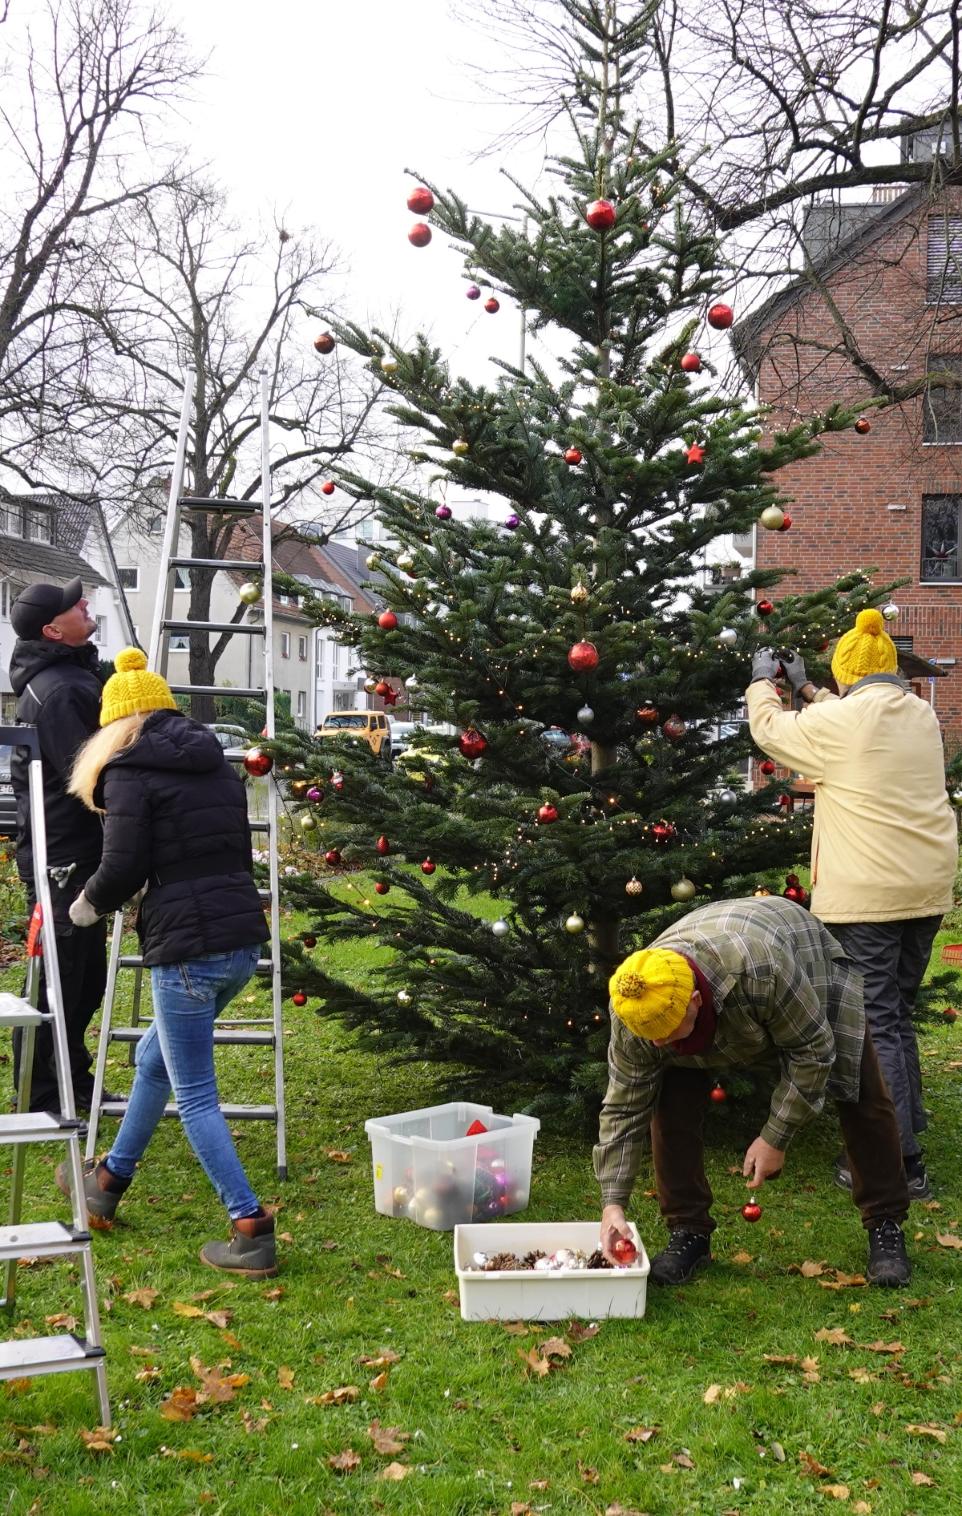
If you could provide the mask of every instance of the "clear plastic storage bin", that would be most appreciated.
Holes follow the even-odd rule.
[[[491,1221],[524,1209],[529,1200],[534,1139],[541,1122],[523,1114],[496,1115],[489,1106],[464,1102],[455,1102],[365,1121],[365,1130],[371,1143],[376,1211],[384,1215],[407,1218],[433,1230],[449,1230],[459,1223]],[[468,1129],[478,1122],[487,1130],[468,1136]]]
[[[645,1316],[649,1260],[635,1225],[628,1228],[639,1254],[634,1263],[627,1267],[594,1270],[520,1271],[486,1272],[470,1267],[475,1253],[509,1252],[520,1258],[533,1251],[553,1252],[562,1247],[581,1250],[590,1255],[599,1245],[599,1221],[589,1222],[513,1223],[492,1227],[459,1224],[454,1231],[454,1262],[459,1285],[461,1316],[466,1321],[637,1318]]]

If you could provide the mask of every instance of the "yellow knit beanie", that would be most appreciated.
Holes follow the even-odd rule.
[[[165,709],[176,709],[176,703],[166,680],[160,675],[147,671],[147,658],[143,651],[137,648],[130,647],[121,651],[114,660],[116,672],[108,679],[103,691],[100,721],[102,727],[125,716]]]
[[[894,643],[885,631],[883,617],[877,609],[869,608],[858,613],[853,629],[843,635],[839,640],[832,659],[831,670],[837,682],[850,686],[867,676],[880,673],[894,673],[898,665],[898,653]]]
[[[653,948],[635,951],[620,965],[609,981],[609,991],[614,1011],[633,1035],[649,1039],[669,1037],[682,1024],[695,987],[694,972],[682,954],[670,950]]]

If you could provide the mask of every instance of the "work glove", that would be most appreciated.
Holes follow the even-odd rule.
[[[793,690],[796,694],[800,692],[803,686],[810,682],[808,678],[803,660],[797,652],[787,648],[779,650],[778,655],[785,677]]]
[[[69,918],[77,927],[88,927],[96,924],[100,916],[82,891],[69,907]]]
[[[771,647],[757,649],[752,659],[752,677],[751,682],[762,680],[776,681],[782,672],[777,656]]]

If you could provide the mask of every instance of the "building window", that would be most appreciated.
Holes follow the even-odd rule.
[[[308,640],[306,636],[298,636],[298,657],[300,661],[306,661],[308,656]]]
[[[291,651],[291,635],[287,632],[283,632],[280,639],[281,649],[281,657],[289,660]]]
[[[91,639],[94,644],[98,646],[103,646],[106,640],[107,634],[107,618],[104,616],[96,616],[96,629]]]
[[[44,510],[28,508],[26,512],[26,536],[28,540],[36,542],[52,543],[53,539],[52,520],[49,512]]]
[[[297,711],[297,718],[303,718],[306,716],[306,692],[302,690],[298,690],[296,703]]]
[[[326,642],[323,636],[318,634],[316,640],[316,667],[318,676],[322,676],[324,671],[325,663],[325,650]]]
[[[938,354],[929,356],[928,365],[929,387],[926,391],[923,404],[923,442],[930,444],[962,443],[962,354]]]
[[[10,581],[3,578],[0,582],[0,619],[5,621],[9,620],[9,616],[10,608],[16,596],[12,591],[12,587]]]
[[[168,648],[170,652],[189,652],[189,634],[180,634],[171,634],[169,639]]]
[[[147,523],[146,528],[147,533],[151,535],[158,535],[162,533],[165,519],[163,515],[157,515],[150,518]]]
[[[929,304],[962,304],[962,216],[940,214],[928,217],[927,238],[927,275],[926,298]]]
[[[139,567],[118,567],[118,581],[121,588],[135,592],[139,590]]]
[[[190,587],[190,574],[189,570],[177,567],[175,570],[174,587],[175,591],[189,591]]]
[[[21,508],[9,505],[0,506],[0,531],[5,535],[15,537],[21,537],[23,533],[23,520]]]
[[[960,516],[962,512],[962,496],[955,494],[925,495],[922,499],[922,529],[920,578],[922,582],[960,581]]]

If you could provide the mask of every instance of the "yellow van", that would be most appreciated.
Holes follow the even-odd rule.
[[[388,719],[383,712],[364,710],[348,710],[327,713],[314,735],[318,738],[349,738],[367,743],[375,756],[387,763],[391,763],[391,740]]]

